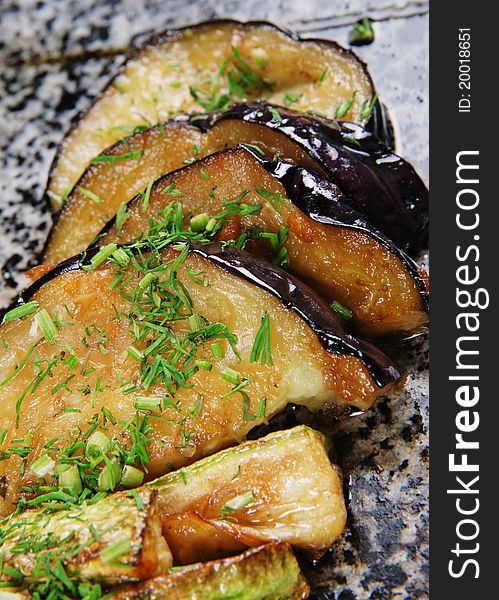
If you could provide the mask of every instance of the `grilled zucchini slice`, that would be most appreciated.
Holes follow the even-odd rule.
[[[114,600],[208,600],[236,598],[242,600],[298,600],[308,597],[310,590],[290,547],[283,543],[273,543],[249,550],[237,556],[201,564],[193,565],[135,586],[130,586],[111,595]]]
[[[172,556],[162,535],[160,516],[157,507],[157,492],[149,488],[141,488],[134,496],[121,492],[107,497],[96,503],[86,503],[55,512],[53,507],[25,511],[3,521],[0,526],[2,541],[1,549],[3,560],[2,581],[23,579],[27,584],[57,577],[63,580],[96,581],[111,585],[132,579],[147,579],[163,573],[172,566]]]
[[[157,34],[130,54],[116,77],[108,84],[94,103],[78,117],[61,144],[50,175],[49,195],[57,205],[77,181],[91,160],[122,136],[125,127],[149,126],[179,113],[223,108],[242,98],[262,98],[280,105],[291,105],[297,110],[319,112],[332,119],[336,116],[365,125],[371,117],[376,100],[372,82],[365,65],[351,52],[330,41],[320,40],[304,40],[269,23],[242,23],[234,21],[214,21],[187,28],[167,31]]]

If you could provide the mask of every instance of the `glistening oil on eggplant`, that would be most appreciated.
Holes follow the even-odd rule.
[[[367,367],[376,384],[381,388],[399,379],[400,373],[388,357],[372,345],[353,336],[347,332],[341,319],[312,289],[285,271],[252,256],[247,252],[215,242],[204,244],[193,242],[183,242],[189,246],[192,252],[212,262],[228,272],[241,278],[273,295],[286,307],[299,315],[317,336],[325,350],[331,353],[351,355],[360,359]],[[7,309],[0,314],[0,322],[8,311],[29,301],[38,290],[57,276],[82,269],[102,247],[97,247],[64,261],[45,274],[20,294],[17,300]]]
[[[321,170],[321,174],[337,185],[344,192],[347,204],[365,216],[370,223],[404,249],[417,248],[426,245],[428,230],[428,190],[412,166],[396,154],[366,128],[352,123],[334,121],[261,102],[249,102],[242,104],[234,105],[224,112],[193,116],[188,119],[191,124],[205,132],[216,126],[217,122],[228,120],[239,120],[264,126],[284,135],[306,150],[317,163]],[[178,118],[185,121],[185,117]]]
[[[278,160],[268,160],[247,146],[246,148],[259,163],[275,178],[281,183],[294,204],[305,214],[315,221],[328,225],[335,225],[349,227],[364,231],[377,240],[399,259],[417,283],[425,309],[428,310],[429,304],[428,292],[425,283],[419,273],[417,264],[402,250],[383,234],[375,229],[365,217],[345,203],[345,197],[336,185],[332,184],[310,171],[294,163]]]

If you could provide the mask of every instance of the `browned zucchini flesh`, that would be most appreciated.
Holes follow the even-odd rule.
[[[3,584],[22,584],[25,590],[41,593],[43,586],[48,586],[45,594],[57,588],[72,597],[78,584],[85,581],[108,588],[128,581],[147,580],[158,575],[166,575],[170,567],[221,558],[267,542],[288,543],[315,556],[329,547],[342,531],[346,518],[341,476],[337,468],[329,462],[323,435],[307,427],[301,426],[287,431],[271,433],[265,437],[230,448],[129,492],[120,492],[78,503],[78,496],[72,497],[69,488],[45,487],[53,491],[51,498],[37,497],[38,505],[0,521],[0,547],[3,559],[0,577]],[[189,531],[172,528],[173,521],[180,522],[183,515],[185,524],[195,523]],[[164,580],[159,579],[145,584],[148,588]],[[219,563],[221,571],[226,569],[227,562]],[[175,549],[172,557],[169,547]]]
[[[252,600],[299,600],[308,597],[310,590],[290,547],[283,543],[274,543],[249,550],[237,556],[203,564],[196,564],[150,580],[141,584],[127,587],[111,595],[114,600],[221,600],[225,599]]]
[[[203,459],[183,469],[169,474],[148,484],[158,490],[159,508],[163,521],[163,533],[173,554],[175,564],[186,564],[220,557],[243,548],[274,540],[284,541],[317,557],[338,538],[345,526],[346,514],[342,490],[342,478],[338,469],[328,459],[323,435],[307,427],[301,426],[287,431],[276,432],[258,440],[250,441]]]
[[[66,262],[38,279],[21,297],[16,307],[4,314],[0,335],[4,349],[0,357],[0,392],[2,396],[2,453],[0,475],[5,487],[2,512],[10,511],[22,485],[27,495],[39,484],[37,459],[41,458],[43,469],[52,470],[50,451],[43,447],[52,440],[54,450],[67,451],[76,441],[83,446],[93,430],[102,426],[106,437],[117,436],[116,456],[120,469],[127,463],[147,469],[148,477],[165,473],[168,464],[179,467],[243,439],[250,430],[294,401],[313,410],[328,406],[367,408],[400,377],[392,362],[376,348],[347,334],[339,317],[312,290],[283,271],[236,249],[215,244],[192,246],[179,244],[132,249],[112,245]]]
[[[147,197],[138,196],[129,203],[125,221],[117,229],[115,221],[111,221],[99,243],[127,242],[143,236],[152,228],[176,226],[172,202],[179,202],[185,215],[185,227],[189,227],[189,217],[204,215],[206,221],[221,215],[217,239],[232,240],[257,227],[273,236],[288,235],[281,244],[290,270],[322,294],[329,303],[338,302],[353,313],[353,323],[357,331],[366,336],[389,336],[419,332],[427,324],[426,291],[413,262],[342,203],[342,195],[336,187],[308,172],[281,162],[266,164],[243,147],[220,152],[159,179],[147,192]],[[256,241],[250,241],[245,248],[262,257],[268,256],[270,246],[268,237],[262,237],[260,232]],[[152,218],[158,225],[151,225]]]
[[[137,491],[134,497],[122,491],[92,504],[73,505],[69,510],[54,511],[54,507],[26,511],[2,522],[0,526],[3,567],[0,580],[16,582],[21,580],[26,584],[47,580],[63,572],[68,579],[97,580],[110,585],[133,579],[147,579],[163,573],[172,566],[172,556],[162,534],[160,517],[157,507],[157,491],[144,487]]]
[[[150,126],[175,114],[222,109],[241,98],[266,99],[278,105],[290,105],[299,110],[321,113],[330,118],[336,117],[363,124],[369,120],[375,103],[373,85],[365,65],[351,52],[330,41],[320,40],[303,40],[268,23],[241,23],[233,21],[216,21],[191,27],[160,33],[131,53],[118,74],[105,88],[93,105],[79,117],[61,144],[50,178],[49,195],[58,204],[77,181],[91,160],[124,135],[122,131],[137,126]]]

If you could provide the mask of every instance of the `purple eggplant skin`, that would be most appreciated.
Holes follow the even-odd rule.
[[[251,102],[231,106],[226,112],[190,116],[188,122],[206,132],[218,122],[229,119],[246,121],[268,127],[286,136],[305,149],[321,168],[322,174],[339,187],[345,195],[347,204],[366,217],[371,224],[405,250],[418,250],[427,245],[429,211],[428,190],[412,166],[393,152],[380,140],[365,128],[352,123],[331,121],[320,117],[260,102]],[[184,115],[178,120],[187,120]]]
[[[373,345],[352,335],[346,330],[344,322],[315,291],[292,275],[280,268],[254,257],[245,251],[216,242],[204,243],[192,242],[183,242],[189,246],[191,251],[214,263],[225,270],[272,294],[287,308],[297,313],[316,334],[325,350],[331,353],[351,355],[360,359],[366,366],[376,384],[381,388],[398,380],[401,375],[391,359]],[[43,275],[20,294],[16,300],[6,309],[0,311],[0,324],[7,312],[30,301],[38,290],[59,275],[77,271],[90,264],[91,258],[103,248],[99,246],[65,260]],[[181,239],[175,245],[182,243]],[[137,246],[144,245],[138,242]]]
[[[416,262],[383,233],[379,231],[361,214],[351,207],[345,194],[341,192],[336,184],[322,178],[315,173],[291,162],[276,160],[267,160],[250,148],[247,148],[266,170],[282,184],[293,204],[311,219],[324,224],[342,226],[362,230],[386,247],[398,258],[412,276],[418,286],[423,304],[427,311],[429,307],[429,297],[427,287],[420,273]]]

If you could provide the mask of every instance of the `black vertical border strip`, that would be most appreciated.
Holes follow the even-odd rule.
[[[492,182],[494,152],[491,147],[498,132],[498,62],[494,51],[499,43],[498,15],[497,4],[492,2],[432,0],[430,14],[430,81],[431,265],[430,438],[431,460],[430,491],[430,595],[433,600],[461,600],[499,598],[499,573],[492,544],[499,533],[497,503],[499,480],[496,474],[499,437],[498,429],[499,417],[494,409],[499,397],[495,376],[499,368],[494,342],[499,333],[498,318],[495,308],[498,288],[499,192]],[[457,429],[456,417],[462,408],[455,401],[456,390],[461,383],[449,380],[449,376],[472,371],[456,371],[456,339],[462,335],[479,335],[479,341],[473,344],[479,351],[479,369],[472,372],[479,375],[480,401],[468,411],[479,411],[479,429],[462,435],[465,440],[479,441],[480,449],[467,451],[469,464],[479,464],[479,472],[449,473],[449,454],[455,453],[457,463],[461,455],[455,450]],[[462,187],[474,188],[480,195],[478,228],[472,231],[461,231],[456,224],[457,207],[456,195]],[[456,181],[456,153],[470,150],[479,150],[479,185],[458,185]],[[459,88],[459,28],[469,28],[471,35],[470,90]],[[490,295],[489,308],[458,309],[456,302],[457,287],[474,291],[479,287],[487,289]],[[472,333],[457,329],[456,321],[459,311],[479,313],[480,331]],[[474,276],[476,264],[480,271],[480,281],[474,286],[460,285],[456,280],[456,268],[468,263]],[[462,519],[474,519],[480,528],[476,539],[460,540],[456,529]],[[475,263],[476,253],[466,262],[458,262],[455,247],[461,246],[462,251],[472,243],[479,247],[480,257]],[[457,475],[466,483],[478,475],[480,480],[472,488],[480,493],[449,494],[446,490],[463,489],[456,480]],[[458,101],[470,93],[471,113],[459,113]],[[481,506],[475,515],[460,515],[455,504],[459,497],[463,510],[474,510],[477,498]],[[473,524],[465,523],[460,526],[460,533],[471,538],[477,530]],[[463,571],[461,577],[451,577],[448,564],[452,559],[455,573]],[[472,221],[476,210],[463,212],[463,220]],[[479,578],[474,563],[465,564],[465,560],[476,560],[479,566]],[[494,170],[499,176],[499,164]],[[457,543],[461,550],[456,555]],[[467,161],[476,162],[476,156]]]

